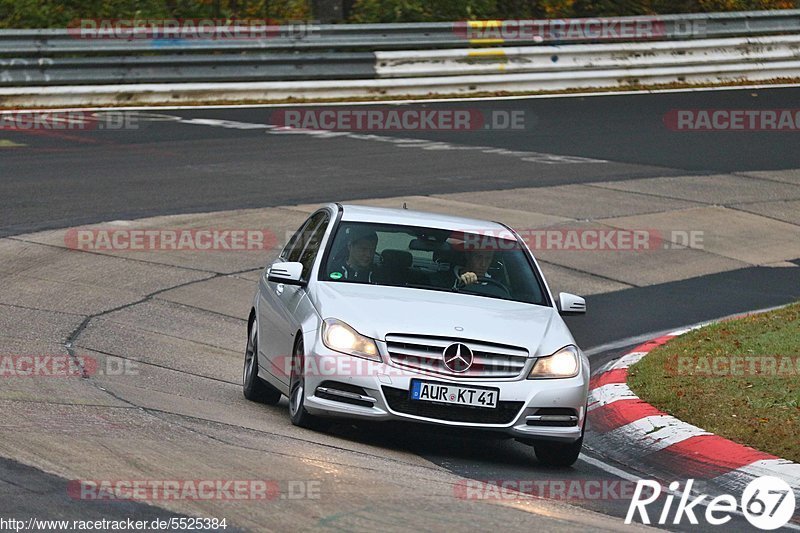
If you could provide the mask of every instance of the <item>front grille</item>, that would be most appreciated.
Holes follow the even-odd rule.
[[[485,424],[507,424],[513,421],[522,409],[524,402],[518,401],[499,401],[497,408],[486,408],[438,404],[419,401],[413,401],[409,399],[409,390],[383,386],[382,389],[390,408],[394,411],[401,413],[445,421]]]
[[[522,348],[492,343],[455,338],[423,336],[407,334],[387,334],[386,339],[387,349],[392,362],[399,366],[427,371],[452,377],[474,378],[513,378],[521,374],[528,360],[528,351]],[[443,359],[443,349],[454,343],[463,343],[473,351],[474,362],[466,372],[454,373],[445,367]]]

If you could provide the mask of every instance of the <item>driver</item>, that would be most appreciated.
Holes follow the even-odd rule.
[[[349,240],[347,244],[347,248],[348,254],[346,260],[335,270],[341,274],[340,279],[371,283],[375,267],[374,258],[378,242],[378,237],[376,232],[369,229],[353,228],[349,231]]]
[[[454,289],[460,287],[478,283],[481,278],[486,279],[491,279],[491,275],[488,270],[494,259],[494,250],[474,250],[466,253],[466,266],[455,265],[450,272],[450,276],[451,282],[447,285]]]

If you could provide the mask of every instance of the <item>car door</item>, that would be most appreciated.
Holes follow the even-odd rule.
[[[299,302],[303,300],[306,292],[305,287],[291,285],[269,281],[266,269],[259,280],[259,366],[288,385],[291,356],[296,333],[300,325],[300,319],[295,313]],[[307,280],[315,257],[330,219],[329,211],[323,210],[315,213],[305,221],[291,239],[281,254],[279,260],[303,263],[303,279]]]

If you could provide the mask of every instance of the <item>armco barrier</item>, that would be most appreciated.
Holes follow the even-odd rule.
[[[0,86],[83,85],[118,83],[157,83],[294,80],[299,79],[352,79],[375,78],[375,57],[373,53],[347,53],[301,54],[295,57],[268,53],[234,54],[229,57],[208,54],[182,56],[177,54],[149,56],[104,56],[39,58],[34,65],[30,60],[16,59],[3,65],[0,58]]]
[[[235,83],[149,84],[87,86],[25,87],[0,88],[0,106],[11,108],[36,106],[41,107],[56,107],[146,104],[164,103],[281,101],[291,99],[326,100],[330,99],[443,95],[468,95],[477,92],[523,92],[626,87],[630,84],[655,85],[672,83],[678,80],[683,83],[701,85],[739,82],[746,80],[753,82],[800,78],[800,61],[769,64],[752,64],[729,67],[639,69],[557,73],[539,73],[481,76],[460,76],[365,80],[343,80]]]
[[[62,54],[171,53],[249,52],[298,52],[328,50],[356,50],[367,51],[404,49],[410,50],[464,47],[470,36],[469,27],[485,27],[486,21],[431,23],[311,25],[299,32],[291,26],[280,27],[271,38],[259,39],[203,40],[189,39],[167,42],[163,39],[77,39],[74,31],[62,29],[0,30],[0,57],[25,57]],[[617,17],[612,20],[620,22],[642,20],[656,21],[662,29],[659,39],[668,40],[800,33],[800,9],[693,14],[658,15],[649,17]],[[551,36],[551,44],[568,44],[588,40],[566,35],[559,37],[557,33]],[[513,43],[521,45],[539,43],[522,39]],[[583,19],[601,21],[611,19]]]
[[[651,17],[658,20],[661,28],[655,37],[638,42],[594,42],[579,44],[553,34],[536,43],[518,40],[470,39],[465,27],[490,27],[490,22],[319,26],[295,38],[278,32],[274,37],[258,39],[81,39],[69,30],[0,30],[0,107],[216,101],[418,96],[483,92],[525,92],[609,88],[678,83],[711,84],[800,79],[800,10],[770,11]],[[702,31],[688,32],[680,30],[689,26]]]
[[[752,38],[709,39],[705,40],[626,43],[556,46],[538,46],[473,50],[469,49],[451,50],[376,52],[378,77],[385,78],[426,77],[437,76],[527,73],[534,72],[607,71],[613,69],[643,69],[738,65],[749,63],[769,63],[800,60],[800,34]]]

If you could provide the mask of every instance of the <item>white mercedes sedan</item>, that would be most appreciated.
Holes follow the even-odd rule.
[[[380,421],[397,420],[481,429],[503,433],[533,445],[539,462],[566,467],[577,460],[583,441],[590,367],[560,315],[585,313],[584,299],[564,292],[555,300],[530,249],[514,230],[501,223],[406,210],[331,204],[313,213],[288,242],[278,258],[263,271],[250,313],[243,376],[244,396],[250,400],[276,405],[283,394],[289,398],[289,414],[294,425],[314,428],[332,417]]]

